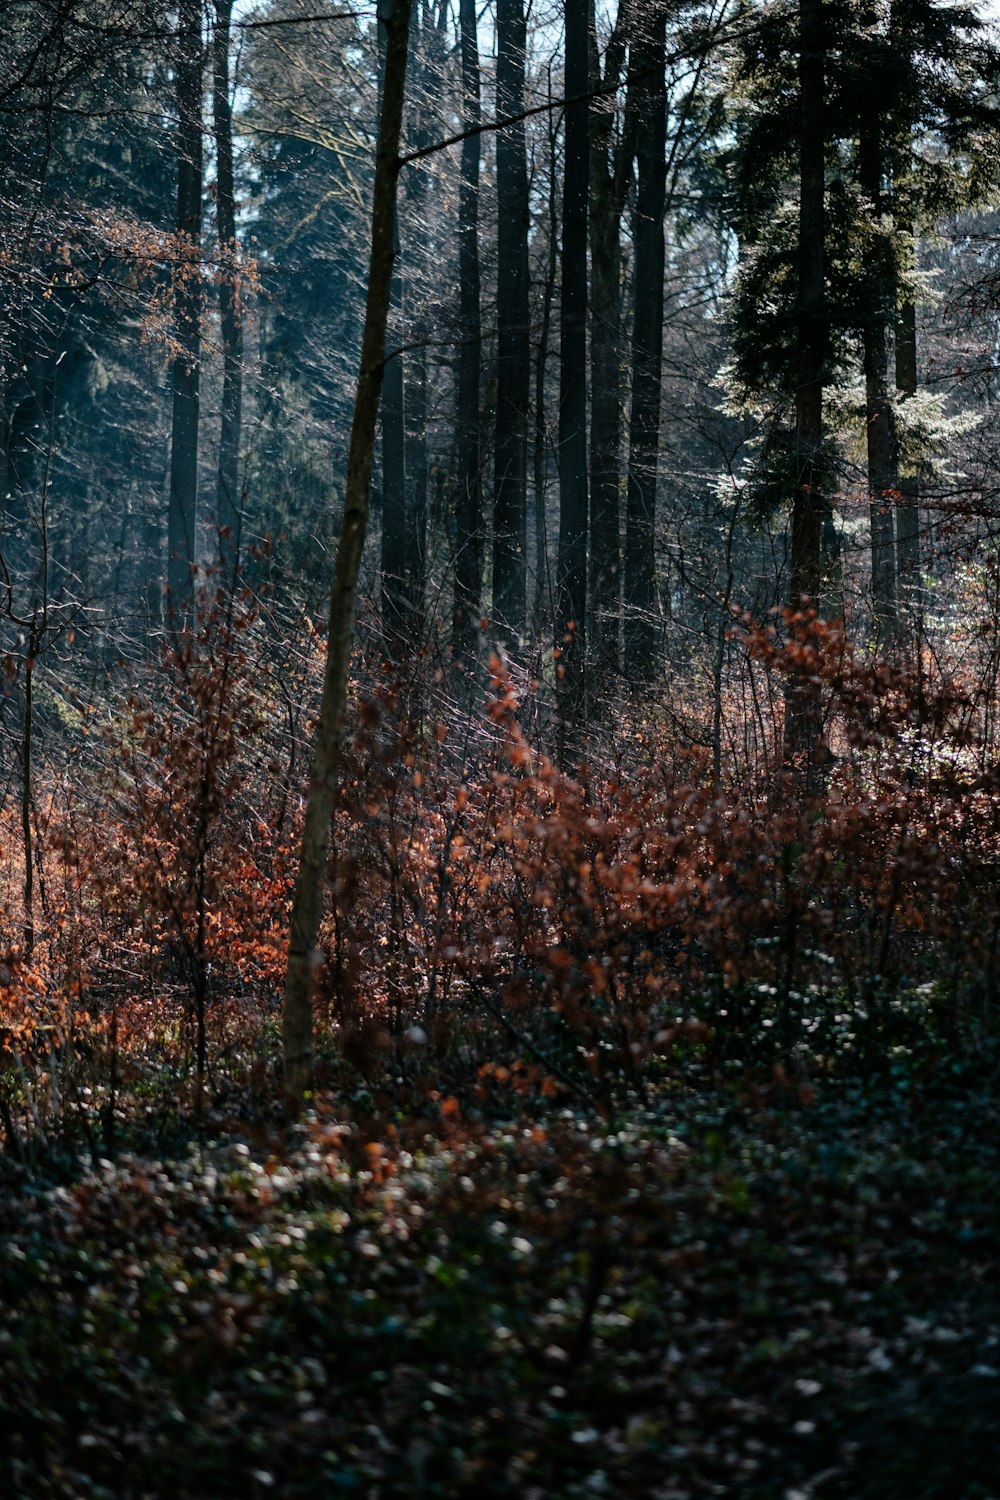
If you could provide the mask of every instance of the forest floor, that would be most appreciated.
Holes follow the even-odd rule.
[[[607,1119],[549,1100],[489,1112],[446,1098],[323,1102],[297,1131],[218,1121],[198,1137],[60,1173],[6,1167],[0,1188],[0,1335],[1,1493],[13,1497],[432,1497],[492,1496],[739,1497],[743,1500],[988,1500],[1000,1496],[1000,1058],[986,1050],[954,1061],[942,1055],[872,1080],[844,1077],[797,1090],[779,1068],[763,1085],[729,1082],[695,1058]]]

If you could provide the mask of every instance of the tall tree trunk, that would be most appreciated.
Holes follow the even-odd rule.
[[[616,98],[609,92],[619,84],[624,67],[628,0],[620,0],[618,14],[606,51],[602,77],[593,4],[590,8],[589,30],[591,108],[589,126],[590,167],[591,333],[590,524],[591,573],[592,697],[601,697],[606,681],[618,671],[621,610],[621,556],[619,474],[621,434],[621,332],[622,314],[620,221],[623,210],[634,143],[629,138],[628,121],[634,118],[634,109],[627,110],[626,129],[616,136]]]
[[[385,364],[381,397],[382,470],[381,597],[384,646],[390,660],[399,661],[404,653],[408,628],[406,434],[404,372],[404,356],[398,347],[389,356]],[[404,286],[401,268],[399,215],[394,196],[394,213],[392,229],[393,266],[390,305],[393,341],[398,345],[403,343]],[[384,93],[387,62],[385,30],[379,26],[380,90]]]
[[[636,146],[637,190],[634,223],[634,315],[632,345],[632,387],[626,515],[625,580],[625,638],[628,669],[638,683],[648,682],[654,673],[657,641],[655,557],[655,527],[661,396],[665,249],[663,231],[666,186],[665,7],[660,1],[636,20],[630,56],[630,82],[638,117]]]
[[[459,284],[461,341],[459,351],[457,415],[457,500],[453,650],[456,661],[466,665],[474,660],[481,607],[482,558],[482,503],[480,409],[480,368],[482,355],[479,220],[480,135],[470,133],[462,143],[459,207]],[[464,129],[475,132],[481,122],[481,89],[475,0],[460,0],[461,61]]]
[[[428,286],[427,246],[422,237],[408,252],[416,312],[406,340],[412,349],[406,358],[406,444],[409,618],[410,641],[422,640],[425,602],[429,517],[429,469],[427,439],[429,325],[422,302],[426,299]],[[431,0],[424,0],[418,24],[416,11],[412,20],[411,61],[416,63],[417,120],[412,147],[418,151],[429,146],[435,137],[438,113],[434,102],[441,86],[445,17],[445,0],[438,0],[438,12],[435,17]],[[408,199],[416,224],[427,222],[429,178],[424,165],[418,164],[410,176]]]
[[[915,475],[905,475],[899,478],[896,520],[897,538],[898,599],[900,614],[909,648],[914,651],[918,645],[921,613],[919,478]],[[905,401],[917,393],[918,373],[915,306],[911,301],[906,301],[899,310],[896,327],[895,362],[895,384],[900,397]]]
[[[582,728],[586,659],[588,503],[587,444],[587,234],[589,188],[588,101],[589,73],[587,0],[565,0],[565,155],[562,227],[561,282],[559,448],[560,514],[556,645],[560,652],[559,669],[562,730]]]
[[[556,185],[558,173],[557,162],[558,129],[554,109],[550,107],[546,113],[548,136],[548,182],[546,263],[542,297],[541,320],[534,364],[533,449],[534,590],[532,609],[532,628],[537,637],[541,635],[543,620],[548,612],[554,623],[554,601],[551,597],[546,516],[548,487],[548,451],[549,437],[547,424],[546,381],[553,308],[558,267],[559,233]],[[553,97],[550,65],[548,72],[548,100],[551,107]]]
[[[426,342],[429,328],[421,315],[411,324],[412,350],[406,357],[405,382],[407,513],[408,637],[411,644],[418,644],[422,637],[426,582],[429,511],[429,470],[427,440],[428,379]]]
[[[894,635],[896,617],[894,535],[893,519],[898,472],[895,420],[888,379],[888,310],[895,305],[895,289],[890,250],[877,241],[880,230],[876,227],[876,246],[863,331],[863,355],[866,397],[866,434],[871,547],[873,625],[876,640],[883,645]],[[860,135],[859,152],[859,180],[873,223],[879,227],[883,209],[882,181],[883,165],[878,101],[869,97]]]
[[[176,72],[176,91],[178,114],[178,194],[175,226],[184,261],[178,270],[175,334],[177,349],[172,365],[172,423],[168,531],[168,615],[175,628],[181,621],[184,604],[191,594],[196,542],[200,405],[200,347],[203,297],[200,260],[203,173],[202,112],[202,16],[200,0],[180,0]]]
[[[347,680],[353,638],[357,583],[367,527],[370,480],[382,376],[394,254],[394,233],[400,136],[409,34],[410,0],[381,0],[378,19],[386,34],[384,74],[373,199],[370,260],[361,358],[349,447],[342,527],[330,597],[328,648],[298,870],[290,918],[290,941],[285,983],[283,1019],[284,1088],[289,1106],[296,1109],[311,1085],[313,1060],[312,1003],[315,957],[334,798],[346,717]]]
[[[509,647],[516,648],[525,630],[526,600],[526,490],[528,418],[530,393],[529,294],[528,238],[529,208],[524,121],[518,121],[499,132],[496,145],[498,213],[497,268],[497,393],[494,456],[493,553],[493,616],[495,635]],[[496,0],[497,49],[496,111],[499,119],[518,115],[524,108],[526,32],[523,0]]]
[[[800,0],[798,77],[799,93],[799,145],[798,288],[796,322],[798,382],[795,395],[797,475],[792,503],[790,609],[819,609],[822,577],[824,367],[826,346],[825,267],[825,39],[822,0]],[[821,704],[813,683],[792,679],[787,691],[785,749],[788,764],[804,763],[807,771],[818,763],[822,725]]]
[[[225,584],[231,585],[239,556],[241,511],[238,470],[241,438],[243,357],[243,332],[235,202],[232,107],[230,93],[229,57],[233,0],[215,0],[216,20],[213,43],[213,116],[217,163],[217,219],[221,259],[219,292],[221,333],[223,352],[223,386],[216,503],[221,565]]]

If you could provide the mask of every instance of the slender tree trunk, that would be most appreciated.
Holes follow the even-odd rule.
[[[920,484],[918,473],[900,474],[897,480],[896,515],[896,594],[903,649],[912,662],[919,667],[922,624],[920,519]],[[895,381],[897,406],[916,396],[918,385],[916,309],[910,298],[898,304],[898,286],[895,325]],[[912,66],[914,40],[906,25],[905,7],[890,2],[888,21],[891,46],[896,53],[903,49],[908,65]],[[896,233],[912,230],[912,225],[903,225],[896,220]],[[911,148],[907,145],[903,151],[904,171]],[[897,435],[897,471],[900,466]]]
[[[394,232],[400,136],[409,34],[410,0],[381,0],[378,19],[386,34],[384,73],[372,211],[371,250],[362,350],[349,448],[342,527],[331,591],[327,656],[298,870],[292,904],[283,1014],[284,1086],[289,1106],[298,1108],[313,1079],[312,999],[316,950],[335,790],[346,718],[347,679],[353,638],[357,583],[367,527],[370,480],[382,377],[394,255]]]
[[[229,57],[233,0],[215,0],[216,21],[213,42],[213,116],[217,163],[217,186],[216,205],[221,259],[219,292],[221,333],[223,353],[223,386],[216,503],[220,558],[225,583],[230,586],[239,557],[241,518],[239,475],[242,409],[243,333],[235,200],[232,109],[230,90]]]
[[[418,299],[426,299],[428,282],[427,267],[428,247],[422,239],[408,252],[416,313],[407,339],[412,348],[406,359],[406,464],[408,499],[408,572],[410,617],[409,626],[410,641],[422,641],[427,573],[430,510],[427,432],[428,396],[428,353],[429,321]],[[434,102],[441,84],[444,43],[445,9],[443,0],[439,0],[437,17],[429,0],[425,0],[418,24],[414,11],[411,56],[416,68],[418,106],[413,148],[420,150],[432,144],[438,115]],[[408,199],[416,224],[426,223],[429,214],[428,197],[430,181],[424,164],[418,164],[410,176]]]
[[[459,207],[459,286],[461,337],[458,374],[457,495],[455,582],[453,626],[453,649],[456,661],[466,665],[474,661],[481,606],[482,560],[482,502],[480,408],[480,370],[482,354],[479,218],[480,135],[471,133],[462,143]],[[464,128],[474,132],[481,122],[481,89],[475,0],[460,0],[461,60]]]
[[[822,580],[824,366],[826,345],[825,270],[825,40],[821,0],[800,0],[798,77],[800,109],[797,336],[796,443],[797,475],[792,503],[790,607],[794,611],[819,609]],[[790,680],[786,700],[785,754],[790,765],[804,762],[807,768],[816,764],[822,727],[821,704],[812,683]]]
[[[592,697],[601,698],[607,680],[618,671],[621,612],[621,556],[619,476],[621,433],[621,335],[622,313],[620,221],[623,212],[633,145],[626,130],[617,137],[615,97],[605,92],[619,84],[624,66],[628,0],[620,0],[618,16],[607,47],[602,78],[593,6],[589,17],[590,86],[593,97],[589,125],[590,131],[591,363],[590,493]]]
[[[389,355],[385,365],[381,404],[382,456],[382,502],[381,581],[382,621],[386,652],[391,660],[398,660],[404,649],[407,625],[406,542],[406,463],[404,375],[403,354],[397,350]],[[391,305],[397,314],[401,313],[403,298],[403,279],[397,272],[392,275]],[[393,245],[395,264],[399,264],[399,228],[397,215],[393,225]],[[399,334],[401,324],[394,318],[394,333]]]
[[[386,360],[381,394],[382,471],[381,599],[384,646],[389,660],[400,661],[405,651],[409,621],[407,575],[407,494],[405,384],[404,356],[398,347]],[[398,205],[394,205],[393,232],[393,267],[390,304],[391,338],[398,346],[403,343],[405,289],[402,272]],[[384,92],[386,65],[386,34],[379,26],[380,90]]]
[[[888,334],[889,308],[895,304],[894,281],[889,251],[876,241],[874,276],[870,276],[869,304],[863,330],[863,351],[866,397],[866,432],[871,548],[873,622],[876,640],[884,645],[894,635],[896,618],[894,535],[894,510],[898,481],[898,471],[895,420],[888,379]],[[883,209],[881,132],[876,100],[868,100],[867,116],[862,127],[860,141],[860,185],[875,225],[879,223]]]
[[[34,894],[35,859],[32,832],[33,772],[33,706],[35,662],[41,641],[39,630],[39,611],[37,603],[33,610],[25,656],[25,699],[22,744],[22,790],[21,803],[22,851],[24,863],[22,944],[24,957],[30,961],[35,946]]]
[[[562,729],[575,739],[583,717],[586,661],[588,503],[587,444],[587,240],[589,181],[588,106],[589,69],[587,0],[565,0],[566,93],[561,275],[559,454],[560,512],[556,646],[561,653],[558,665]]]
[[[429,468],[427,443],[428,375],[426,342],[429,327],[420,316],[411,327],[413,350],[408,354],[405,372],[405,388],[407,509],[408,637],[411,644],[418,644],[422,637],[426,584],[429,513]]]
[[[554,602],[551,598],[547,530],[548,464],[548,443],[546,382],[553,308],[558,267],[559,229],[556,184],[558,175],[557,158],[558,131],[554,108],[550,108],[546,115],[548,133],[548,180],[546,264],[542,297],[541,320],[534,364],[533,449],[534,591],[532,610],[533,632],[540,637],[546,612],[552,617],[554,629]],[[548,101],[552,104],[551,66],[548,70]]]
[[[630,63],[631,84],[638,117],[636,146],[637,190],[634,224],[634,316],[632,346],[632,388],[626,518],[625,579],[625,636],[627,668],[637,683],[648,683],[655,670],[657,631],[657,600],[655,570],[655,528],[662,371],[664,260],[663,224],[666,188],[665,6],[659,2],[636,20]]]
[[[184,605],[192,591],[192,571],[196,558],[196,541],[200,404],[200,350],[203,295],[200,263],[203,174],[202,112],[202,14],[200,0],[180,0],[176,85],[178,116],[178,187],[176,227],[179,244],[184,247],[185,261],[178,269],[175,335],[177,351],[172,364],[172,424],[168,530],[168,613],[175,627],[182,621]]]
[[[520,121],[499,132],[496,145],[498,212],[497,269],[498,314],[497,387],[494,466],[493,545],[493,621],[496,634],[508,647],[516,649],[525,629],[526,601],[526,492],[528,419],[530,396],[529,287],[528,245],[529,207],[524,122]],[[517,115],[524,107],[526,31],[523,0],[497,0],[497,64],[496,109],[498,118]]]
[[[905,475],[899,478],[896,520],[897,538],[898,599],[900,614],[910,646],[915,647],[919,637],[921,611],[919,481],[917,475]],[[916,395],[918,379],[915,306],[908,300],[899,310],[896,328],[895,363],[895,384],[900,397],[904,400]]]

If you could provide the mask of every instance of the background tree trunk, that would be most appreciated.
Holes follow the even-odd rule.
[[[408,636],[414,645],[423,641],[430,519],[429,486],[430,477],[427,436],[428,400],[428,340],[432,334],[425,304],[433,280],[425,241],[421,237],[407,254],[415,311],[406,340],[410,347],[403,370],[408,393],[405,401],[409,611]],[[436,104],[443,73],[445,0],[438,0],[437,16],[426,0],[417,26],[416,11],[412,22],[414,34],[411,43],[411,74],[416,73],[417,122],[413,137],[413,150],[427,149],[435,136],[438,113]],[[408,200],[415,224],[423,225],[435,217],[429,199],[429,179],[425,163],[416,164],[409,179]]]
[[[793,499],[790,604],[817,607],[820,589],[821,490],[823,434],[823,374],[825,345],[825,162],[824,44],[821,0],[800,0],[799,37],[799,92],[800,106],[798,254],[799,274],[797,318],[798,382],[796,393],[796,429],[797,481]]]
[[[920,484],[918,475],[905,475],[899,478],[896,518],[897,538],[898,602],[901,621],[910,649],[916,649],[919,641],[921,607],[921,561],[919,504]],[[904,400],[917,393],[918,373],[915,306],[908,300],[899,310],[896,328],[895,359],[895,380],[897,391]]]
[[[588,93],[589,77],[587,0],[565,0],[565,84],[568,101],[565,112],[565,146],[561,272],[559,455],[560,511],[558,599],[556,620],[562,735],[566,749],[566,731],[582,730],[586,659],[588,503],[587,446],[587,237],[589,182],[588,137]]]
[[[394,194],[392,236],[393,266],[391,281],[390,313],[396,350],[390,352],[384,367],[381,398],[382,478],[381,593],[382,626],[386,653],[390,660],[398,661],[404,653],[408,627],[407,574],[407,496],[405,387],[404,357],[399,348],[402,344],[405,293],[401,266],[399,213]],[[384,97],[387,62],[385,29],[379,26],[380,89]]]
[[[460,336],[457,405],[457,497],[455,551],[455,590],[453,624],[453,650],[456,661],[467,665],[474,659],[481,606],[482,560],[482,501],[480,411],[480,369],[482,354],[479,242],[479,211],[480,137],[477,133],[468,135],[462,144],[459,204],[459,268]],[[481,122],[481,89],[475,0],[461,0],[459,12],[464,129],[475,131]]]
[[[175,226],[179,243],[186,245],[186,258],[178,270],[175,335],[178,350],[171,365],[172,412],[167,571],[169,617],[176,626],[181,620],[183,607],[192,590],[192,570],[196,557],[202,294],[200,255],[203,178],[202,107],[202,14],[199,0],[180,0],[176,72],[176,94],[178,114],[178,194]]]
[[[795,396],[796,479],[792,499],[790,609],[819,609],[821,585],[823,509],[823,431],[824,363],[826,347],[825,302],[825,40],[821,0],[799,0],[799,208],[798,241],[799,272],[796,323],[798,381]],[[803,760],[811,767],[817,756],[822,725],[821,706],[812,684],[793,680],[788,683],[786,702],[785,754],[790,764]]]
[[[894,534],[895,493],[899,489],[895,421],[888,380],[888,321],[896,300],[890,250],[879,242],[880,227],[883,209],[882,176],[884,168],[877,101],[868,98],[859,147],[859,181],[875,231],[874,261],[869,271],[868,305],[863,333],[863,354],[866,400],[866,433],[871,549],[873,626],[876,640],[884,646],[894,635],[896,618]]]
[[[554,601],[552,597],[546,517],[547,513],[549,440],[546,395],[546,382],[554,301],[558,269],[559,235],[557,184],[558,129],[554,108],[547,111],[547,153],[548,175],[546,252],[540,325],[534,360],[533,448],[534,594],[532,604],[532,632],[537,637],[542,634],[543,623],[548,617],[554,631]],[[548,70],[547,93],[550,104],[553,97],[550,65]]]
[[[497,138],[498,239],[497,244],[497,391],[494,462],[493,549],[493,626],[496,637],[516,651],[526,625],[526,504],[527,442],[530,382],[528,230],[529,206],[524,122],[520,121],[500,131]],[[526,31],[523,0],[497,0],[497,64],[496,109],[498,119],[516,115],[524,109]]]
[[[427,340],[430,329],[419,315],[410,326],[412,346],[406,357],[404,371],[405,387],[407,523],[407,583],[408,605],[407,635],[410,645],[417,645],[422,637],[426,582],[429,514],[429,469],[427,439],[428,381]]]
[[[637,191],[634,224],[634,318],[632,344],[632,383],[626,524],[625,582],[625,636],[627,668],[637,683],[649,682],[655,668],[657,629],[657,600],[655,570],[655,525],[662,372],[664,269],[663,218],[666,192],[665,7],[660,2],[636,19],[631,45],[630,70],[638,120],[636,145]]]
[[[624,206],[633,146],[629,138],[630,109],[621,135],[615,135],[616,99],[607,92],[619,84],[625,64],[627,0],[620,0],[618,16],[607,47],[602,78],[593,6],[589,21],[591,109],[589,122],[591,287],[590,296],[591,360],[590,494],[592,699],[601,699],[606,681],[618,671],[621,593],[620,478],[621,414],[621,330],[622,314],[620,221]]]
[[[231,584],[239,556],[241,517],[239,466],[242,410],[243,338],[234,177],[232,108],[230,94],[229,56],[233,0],[215,0],[215,28],[213,42],[213,116],[217,161],[217,185],[216,202],[219,244],[222,255],[219,292],[221,333],[223,352],[223,389],[217,481],[217,519],[224,583]]]

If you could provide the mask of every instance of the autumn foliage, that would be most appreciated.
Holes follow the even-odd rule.
[[[741,758],[732,735],[717,778],[698,715],[674,703],[674,725],[635,704],[571,775],[545,754],[544,689],[495,662],[483,712],[460,713],[442,667],[355,685],[355,723],[339,786],[317,986],[321,1051],[329,1083],[346,1068],[370,1086],[400,1079],[494,1107],[512,1092],[586,1102],[603,1110],[669,1074],[676,1054],[706,1056],[722,1067],[778,1067],[805,1095],[830,1068],[880,1068],[927,1029],[949,1042],[990,1028],[995,1001],[998,918],[995,787],[977,736],[977,705],[963,682],[855,660],[840,630],[806,618],[783,630],[733,623],[764,702],[774,683],[799,673],[821,700],[824,729],[821,786],[767,757]],[[62,1129],[97,1132],[131,1109],[129,1082],[169,1078],[165,1098],[204,1088],[219,1104],[250,1081],[266,1097],[276,1061],[270,1043],[282,974],[304,725],[288,718],[289,684],[264,663],[270,646],[259,610],[208,604],[192,631],[104,713],[81,709],[62,772],[40,802],[42,934],[29,961],[18,949],[17,831],[9,827],[3,1037],[28,1078],[32,1035],[40,1026],[67,1074]],[[297,695],[315,678],[323,646],[307,631],[294,651]],[[31,1089],[10,1095],[8,1127],[16,1132]]]
[[[985,1083],[996,1025],[997,793],[975,690],[961,677],[856,659],[839,630],[813,618],[732,623],[741,668],[720,702],[723,755],[712,754],[713,715],[681,695],[623,705],[571,774],[549,757],[546,684],[494,659],[480,709],[460,710],[446,664],[427,658],[402,675],[382,669],[371,641],[358,651],[316,972],[319,1079],[305,1122],[289,1134],[280,1117],[279,1008],[304,755],[324,645],[311,626],[284,627],[248,598],[207,600],[189,632],[64,722],[64,761],[37,786],[35,947],[22,949],[23,858],[17,818],[6,817],[0,1122],[14,1233],[0,1250],[7,1320],[0,1335],[0,1383],[20,1433],[6,1459],[18,1494],[61,1494],[48,1457],[73,1450],[78,1484],[113,1486],[122,1467],[151,1493],[196,1494],[220,1485],[317,1497],[328,1483],[386,1493],[576,1493],[602,1475],[613,1492],[658,1495],[668,1470],[686,1496],[829,1472],[828,1495],[866,1495],[856,1454],[875,1453],[873,1476],[896,1472],[869,1429],[899,1368],[943,1421],[950,1409],[935,1372],[990,1332],[989,1307],[973,1314],[941,1248],[941,1214],[962,1226],[961,1287],[978,1287],[991,1237]],[[741,722],[747,686],[765,706],[797,672],[819,704],[824,740],[810,772],[780,757],[781,722]],[[987,1412],[975,1380],[961,1400],[970,1442],[962,1473],[985,1473]],[[162,1414],[165,1391],[187,1434],[182,1458]],[[36,1174],[64,1184],[33,1196]]]

